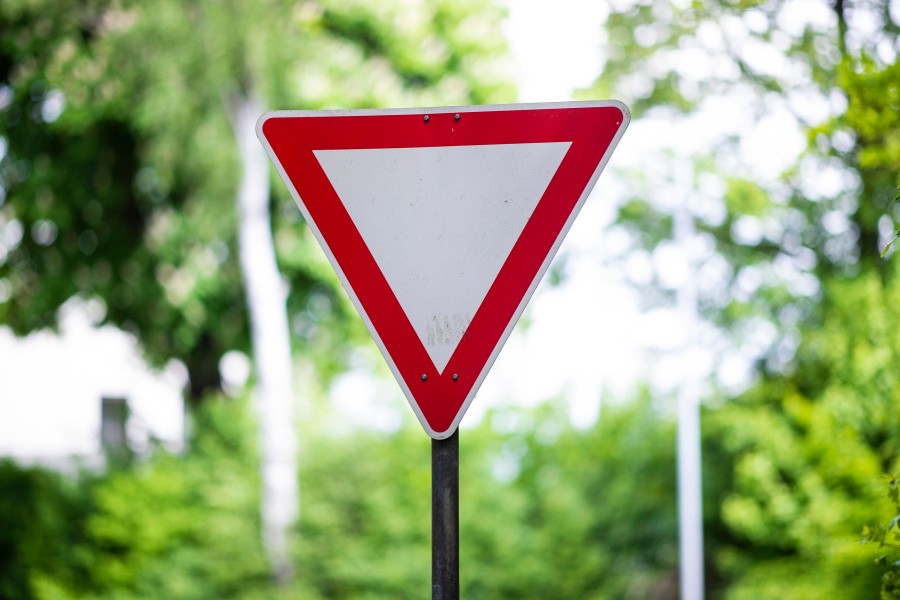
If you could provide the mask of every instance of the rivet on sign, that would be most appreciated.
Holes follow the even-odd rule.
[[[461,117],[460,114],[456,113],[454,117],[456,121],[459,121]]]
[[[430,117],[427,115],[424,116],[424,121],[427,122],[430,120]]]
[[[421,377],[422,381],[426,381],[427,380],[427,376],[426,374],[422,374]]]
[[[458,380],[458,374],[454,373],[452,377],[452,378],[454,381]]]

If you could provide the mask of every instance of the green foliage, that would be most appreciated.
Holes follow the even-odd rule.
[[[605,409],[596,427],[584,432],[572,429],[562,414],[547,407],[532,411],[510,409],[493,413],[480,428],[461,431],[460,454],[460,572],[463,598],[604,598],[672,596],[677,543],[674,498],[674,433],[671,423],[659,417],[645,401],[630,406]],[[308,441],[301,479],[305,485],[298,568],[304,598],[417,598],[427,591],[430,579],[430,442],[414,427],[389,437],[358,433],[340,440],[323,432]]]
[[[296,580],[286,588],[272,587],[259,540],[253,430],[245,405],[216,398],[197,410],[197,436],[185,456],[161,454],[131,467],[72,480],[6,463],[0,471],[0,595],[11,600],[105,598],[127,599],[274,598],[421,598],[430,587],[430,441],[410,418],[405,429],[390,435],[362,432],[328,433],[318,421],[306,425],[301,477],[304,498],[295,553]],[[549,408],[495,411],[482,426],[461,432],[461,581],[465,598],[671,598],[675,596],[676,534],[673,426],[644,400],[604,409],[596,427],[575,431],[559,411]]]
[[[881,167],[896,168],[900,163],[900,117],[897,110],[900,100],[900,63],[882,65],[864,53],[855,61],[847,61],[840,72],[840,87],[847,93],[849,110],[846,115],[846,124],[860,139],[858,160],[861,168],[870,169]]]
[[[729,178],[726,182],[726,187],[723,200],[729,215],[748,215],[754,217],[763,217],[770,206],[769,194],[756,183],[741,178]]]
[[[887,497],[890,502],[892,518],[886,523],[881,522],[864,526],[862,532],[862,542],[875,543],[882,552],[874,561],[883,571],[881,582],[881,599],[889,600],[900,596],[900,525],[900,483],[896,475],[884,475],[882,479],[887,488]]]
[[[11,600],[69,598],[256,598],[268,582],[268,568],[259,542],[258,493],[251,422],[240,404],[218,400],[209,402],[197,415],[197,434],[190,452],[182,457],[160,453],[149,461],[101,474],[85,473],[73,481],[36,469],[22,469],[5,462],[0,478],[3,549],[0,559],[0,595]]]
[[[887,244],[882,251],[880,257],[884,258],[888,251],[897,239],[900,238],[900,229],[894,235],[894,236]],[[896,202],[900,201],[900,191],[894,198],[893,201]]]
[[[895,469],[900,455],[899,421],[893,400],[900,395],[900,379],[895,371],[900,349],[894,338],[900,323],[900,313],[894,300],[900,292],[900,282],[893,275],[886,286],[875,272],[869,272],[854,279],[832,281],[824,296],[821,321],[804,329],[791,375],[766,378],[746,393],[708,414],[705,423],[707,461],[727,463],[729,471],[719,474],[725,485],[719,492],[716,518],[724,527],[716,558],[717,567],[731,580],[726,597],[766,597],[790,578],[790,597],[866,598],[877,586],[872,549],[853,546],[861,523],[870,521],[872,514],[888,508],[879,489],[873,484],[883,471]]]
[[[218,361],[227,350],[249,350],[247,322],[238,264],[234,200],[240,172],[227,105],[236,94],[259,95],[271,108],[341,108],[508,101],[514,92],[504,73],[505,43],[496,30],[503,11],[489,2],[434,0],[410,2],[253,2],[105,0],[90,3],[11,0],[0,7],[0,232],[0,320],[21,334],[55,324],[57,309],[73,295],[101,298],[106,308],[105,320],[136,333],[149,357],[158,364],[178,357],[189,367],[193,400],[219,387]],[[348,302],[285,191],[278,185],[273,193],[273,226],[281,271],[291,285],[288,301],[298,350],[308,351],[323,373],[334,372],[348,343],[361,338],[361,329]]]
[[[414,429],[408,428],[395,435],[387,436],[361,432],[342,439],[321,432],[306,438],[301,476],[304,487],[304,507],[300,522],[300,545],[297,556],[297,571],[304,598],[418,598],[430,585],[430,446],[427,438]]]
[[[267,566],[258,539],[258,487],[250,424],[243,407],[218,400],[200,413],[194,449],[184,458],[161,454],[150,462],[128,470],[113,472],[92,490],[93,512],[83,523],[92,558],[91,587],[97,595],[113,597],[158,598],[245,597],[254,584],[267,581]]]
[[[470,501],[463,505],[462,564],[464,582],[468,579],[466,598],[521,598],[525,597],[592,598],[650,597],[656,592],[664,597],[673,593],[677,548],[674,464],[674,431],[672,424],[656,415],[648,401],[639,401],[625,408],[604,408],[595,427],[582,433],[571,428],[562,414],[548,407],[531,414],[526,412],[496,413],[492,418],[496,429],[509,430],[510,434],[487,436],[482,430],[462,438],[488,444],[490,460],[464,472],[478,481],[463,479],[461,496]],[[509,483],[471,495],[498,471]],[[471,464],[463,450],[461,459]]]
[[[34,581],[53,576],[64,581],[85,576],[84,557],[73,551],[67,543],[79,538],[79,521],[83,520],[87,511],[87,497],[84,487],[66,480],[60,475],[36,469],[23,469],[8,461],[0,461],[0,598],[19,599],[35,597],[31,589]]]
[[[716,593],[727,598],[872,598],[879,586],[871,548],[854,545],[859,526],[885,507],[873,482],[884,471],[895,471],[900,449],[894,399],[900,396],[896,365],[900,357],[897,268],[877,258],[897,217],[895,198],[900,170],[897,54],[878,50],[897,47],[899,28],[887,2],[818,4],[830,19],[805,19],[796,13],[799,3],[724,1],[679,5],[663,0],[616,3],[609,18],[609,60],[594,86],[582,94],[619,97],[635,112],[671,121],[692,112],[695,119],[716,102],[744,101],[757,119],[782,109],[795,114],[810,143],[806,149],[777,181],[759,180],[745,160],[742,137],[725,132],[703,156],[681,158],[664,148],[660,159],[681,160],[681,172],[693,170],[693,181],[633,178],[638,192],[620,209],[618,225],[630,232],[636,249],[650,253],[671,240],[672,232],[655,226],[676,211],[688,211],[698,233],[695,242],[713,250],[697,264],[700,311],[732,341],[734,349],[755,358],[755,384],[737,397],[726,396],[704,415],[705,476],[711,583]],[[800,98],[818,98],[829,116],[810,119]],[[760,331],[770,331],[766,347],[744,350]],[[641,297],[672,303],[668,288],[655,295],[641,288]],[[714,285],[701,285],[708,272],[717,273]]]
[[[624,204],[619,211],[619,221],[636,229],[643,240],[649,245],[655,240],[671,237],[673,229],[673,220],[671,216],[662,212],[642,198],[633,198]]]

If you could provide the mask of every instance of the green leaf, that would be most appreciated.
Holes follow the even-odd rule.
[[[891,247],[896,241],[900,236],[900,230],[898,230],[888,244],[885,246],[880,255],[881,258],[883,258]]]

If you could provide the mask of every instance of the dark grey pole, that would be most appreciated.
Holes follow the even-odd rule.
[[[445,440],[432,439],[432,600],[458,600],[460,596],[459,577],[459,435],[458,430]]]

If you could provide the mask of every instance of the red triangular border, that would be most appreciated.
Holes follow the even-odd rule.
[[[275,111],[262,116],[256,126],[259,137],[301,209],[398,380],[427,433],[438,440],[452,434],[544,272],[629,121],[628,109],[617,101],[606,102],[356,111]],[[400,148],[535,143],[572,142],[564,158],[442,374],[438,372],[336,192],[313,154],[314,150]]]

